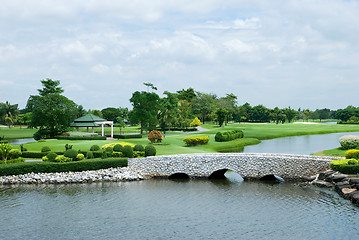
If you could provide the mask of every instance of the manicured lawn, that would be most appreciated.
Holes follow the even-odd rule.
[[[189,134],[167,135],[161,144],[155,144],[158,155],[194,153],[228,152],[239,152],[245,145],[258,144],[261,140],[288,136],[292,136],[314,134],[320,134],[336,132],[342,132],[359,131],[359,125],[344,125],[322,124],[279,124],[241,123],[230,123],[229,125],[221,128],[213,124],[204,124],[203,127],[210,131]],[[117,142],[128,142],[134,144],[139,144],[146,145],[150,142],[145,134],[141,139],[106,140],[54,140],[54,139],[24,144],[29,151],[40,151],[43,146],[49,146],[52,151],[65,151],[65,144],[73,145],[73,149],[88,151],[92,145],[96,144],[100,146],[108,143]],[[217,131],[224,131],[233,130],[236,129],[243,129],[245,138],[227,142],[215,142],[214,137]],[[187,147],[183,141],[184,138],[192,136],[207,136],[211,139],[208,144],[191,147]]]
[[[314,154],[312,155],[323,156],[334,156],[345,157],[345,152],[348,150],[343,150],[339,148],[333,148],[335,149],[324,150],[320,152]]]
[[[12,128],[4,127],[0,127],[0,137],[5,137],[5,139],[11,139],[28,138],[32,138],[34,133],[38,130],[36,129],[30,129],[25,127],[19,128],[21,127],[10,127]]]

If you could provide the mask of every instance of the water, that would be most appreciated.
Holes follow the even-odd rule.
[[[243,182],[233,173],[229,173],[230,180],[155,180],[135,182],[59,185],[34,185],[4,186],[0,187],[0,239],[168,239],[257,239],[262,238],[269,239],[359,239],[358,208],[340,198],[336,193],[312,187],[301,187],[292,183],[265,183],[250,181]]]
[[[242,152],[249,153],[277,153],[300,154],[304,154],[308,155],[324,150],[340,147],[339,138],[345,135],[355,135],[359,134],[359,132],[347,132],[345,133],[336,133],[313,135],[309,135],[289,137],[279,138],[267,140],[263,140],[260,144],[256,145],[246,146]]]
[[[37,141],[33,138],[23,138],[21,139],[10,139],[9,138],[8,143],[13,144],[23,144]]]

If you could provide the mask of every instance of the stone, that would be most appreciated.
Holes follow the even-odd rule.
[[[329,181],[334,182],[340,182],[347,178],[347,175],[339,174],[334,174],[330,176],[325,179],[326,181],[331,182]]]
[[[318,178],[318,180],[323,180],[335,173],[333,170],[326,170],[326,171],[319,173]]]
[[[315,180],[311,182],[313,183],[312,184],[319,187],[323,187],[330,188],[334,187],[334,183],[333,185],[332,183],[321,180]]]
[[[349,197],[349,198],[352,202],[354,204],[359,205],[359,191],[358,191],[351,193]]]
[[[352,184],[359,184],[359,178],[349,178],[349,183]]]
[[[357,189],[349,188],[345,188],[341,189],[341,194],[339,194],[343,196],[343,198],[348,199],[349,199],[350,194],[357,191]]]

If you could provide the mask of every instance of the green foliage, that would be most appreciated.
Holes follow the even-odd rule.
[[[138,158],[145,157],[145,152],[143,151],[134,151],[134,155],[133,156],[134,158]]]
[[[112,153],[113,151],[113,147],[108,147],[104,149],[106,150],[105,151],[109,153]]]
[[[0,164],[7,164],[5,165],[10,164],[17,163],[21,163],[25,162],[25,158],[19,157],[20,158],[12,159],[5,161],[0,160]]]
[[[156,130],[153,130],[149,133],[148,137],[148,141],[149,139],[151,143],[158,143],[162,142],[162,136],[161,132]]]
[[[30,173],[32,172],[37,173],[65,172],[71,172],[92,170],[105,169],[113,167],[127,167],[127,159],[111,158],[113,159],[100,160],[102,159],[91,159],[79,161],[72,162],[66,162],[61,164],[52,162],[28,162],[24,163],[4,164],[0,164],[0,176],[12,175],[16,175]]]
[[[16,159],[20,157],[21,157],[22,154],[20,150],[16,149],[11,149],[9,152],[9,159]]]
[[[71,162],[72,160],[72,158],[64,156],[65,155],[60,155],[55,158],[55,162],[59,162],[62,163],[67,162]]]
[[[75,161],[78,153],[78,151],[74,149],[70,149],[66,151],[65,150],[64,155],[65,157],[70,158],[74,161]]]
[[[92,151],[88,151],[86,155],[87,160],[88,159],[90,159],[94,158],[94,155]]]
[[[342,149],[346,150],[349,149],[354,149],[359,147],[359,136],[357,135],[346,135],[339,138],[339,141],[341,145]]]
[[[199,120],[197,116],[190,124],[190,127],[196,127],[201,125],[202,124],[200,120]]]
[[[112,157],[119,158],[119,157],[123,157],[123,153],[121,152],[115,152],[115,150],[112,154]]]
[[[222,132],[217,132],[215,136],[215,141],[218,142],[222,142],[231,141],[239,138],[243,138],[244,135],[242,130],[234,130],[230,131]]]
[[[330,165],[331,169],[335,171],[339,171],[339,167],[342,165],[348,165],[348,159],[337,159],[339,160],[335,160],[331,161]]]
[[[113,147],[113,151],[118,152],[122,152],[123,150],[123,146],[121,144],[117,144]]]
[[[349,159],[348,161],[348,165],[357,165],[358,164],[358,160],[356,159]]]
[[[127,139],[138,138],[142,138],[142,134],[128,134],[124,135],[114,135],[115,138],[122,139]]]
[[[7,159],[9,155],[12,148],[12,146],[10,144],[6,143],[0,143],[0,154],[2,158],[2,160],[7,161]]]
[[[133,148],[131,146],[127,145],[123,147],[123,153],[124,157],[133,158],[134,154],[133,156],[134,152],[133,154]]]
[[[85,158],[85,156],[84,155],[80,153],[81,154],[77,154],[76,159],[78,161],[84,160]]]
[[[156,149],[155,147],[151,145],[147,145],[145,148],[145,154],[146,158],[148,156],[155,156],[156,154]]]
[[[228,113],[228,111],[222,108],[217,108],[219,109],[216,109],[215,113],[217,117],[218,122],[220,127],[222,127],[223,124],[225,120]]]
[[[27,151],[27,147],[26,149],[23,145],[24,144],[20,144],[20,148],[21,152],[23,152]]]
[[[202,145],[207,144],[209,141],[209,137],[205,136],[200,136],[202,137],[188,137],[182,140],[186,143],[187,146],[191,146]]]
[[[97,145],[92,145],[90,149],[90,151],[99,151],[101,148]]]
[[[101,155],[101,159],[105,159],[108,158],[111,153],[104,151],[103,151]]]
[[[73,145],[65,144],[65,149],[66,151],[70,149],[72,149]]]
[[[106,140],[106,136],[57,136],[54,138],[61,140]]]
[[[50,147],[46,146],[44,146],[43,148],[42,146],[41,152],[45,153],[46,152],[50,152],[51,151]]]
[[[133,150],[136,151],[144,152],[145,150],[146,149],[142,146],[144,145],[138,144],[134,146]]]
[[[352,149],[345,152],[345,158],[348,159],[359,159],[359,150],[355,149]]]
[[[46,155],[47,160],[51,162],[55,162],[55,160],[58,155],[54,152],[51,152]]]

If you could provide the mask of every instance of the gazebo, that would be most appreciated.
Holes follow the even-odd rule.
[[[104,119],[92,114],[88,114],[75,120],[74,121],[70,126],[72,127],[76,127],[76,128],[78,132],[80,127],[85,127],[87,128],[87,132],[89,132],[89,128],[92,127],[92,133],[94,133],[94,128],[97,127],[101,126],[102,130],[102,132],[101,136],[104,136],[104,126],[107,125],[111,126],[111,138],[113,138],[113,121],[108,121],[105,119]]]

